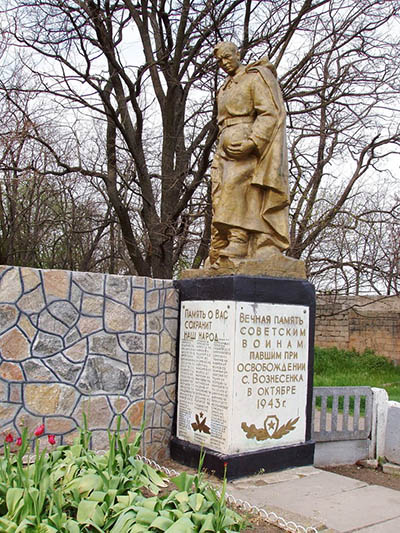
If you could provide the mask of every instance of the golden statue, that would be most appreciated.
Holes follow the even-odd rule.
[[[217,94],[219,136],[218,145],[211,169],[213,214],[210,252],[205,267],[209,269],[226,268],[227,264],[234,265],[243,260],[261,261],[278,256],[289,246],[288,207],[288,173],[285,123],[286,113],[274,66],[266,58],[246,66],[241,64],[237,47],[231,42],[221,42],[214,48],[214,54],[220,67],[229,75]]]

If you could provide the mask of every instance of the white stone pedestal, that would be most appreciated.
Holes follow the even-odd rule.
[[[284,280],[269,278],[239,277],[230,277],[220,288],[221,278],[188,280],[180,281],[178,286],[183,287],[180,312],[178,392],[176,436],[171,449],[172,456],[187,463],[185,456],[202,448],[222,461],[222,456],[229,462],[250,454],[255,465],[261,463],[268,469],[278,469],[282,453],[286,456],[281,468],[312,463],[313,446],[310,441],[310,426],[312,374],[312,344],[314,319],[313,294],[307,281]],[[269,452],[274,461],[270,465],[264,452]],[[300,290],[294,297],[291,291],[296,285]],[[303,448],[306,443],[310,446],[304,458]],[[249,300],[244,298],[243,283]],[[241,476],[242,466],[236,473]]]
[[[308,376],[308,353],[309,309],[304,306],[212,300],[202,300],[181,302],[181,324],[180,329],[177,434],[178,438],[224,453],[230,454],[277,446],[285,446],[305,441],[306,419],[306,396]]]

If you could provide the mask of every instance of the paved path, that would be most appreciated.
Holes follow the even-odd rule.
[[[273,511],[287,520],[292,520],[303,527],[313,526],[319,531],[327,532],[390,533],[400,533],[400,491],[374,485],[311,467],[300,467],[280,472],[249,477],[229,482],[227,488],[227,492],[238,498],[269,511]]]

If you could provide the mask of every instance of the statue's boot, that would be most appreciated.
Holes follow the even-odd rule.
[[[222,233],[213,226],[212,225],[211,232],[211,240],[209,254],[208,258],[206,259],[204,267],[207,268],[218,268],[218,260],[220,256],[220,250],[224,248],[228,245],[227,235],[226,233]]]
[[[248,232],[242,229],[238,228],[231,228],[228,233],[228,240],[229,244],[224,248],[220,251],[220,256],[231,257],[246,257],[248,254],[249,236]]]
[[[272,235],[259,233],[254,235],[252,246],[253,250],[252,256],[256,259],[264,260],[271,258],[271,256],[281,255],[282,250],[278,245],[277,247],[277,242]]]

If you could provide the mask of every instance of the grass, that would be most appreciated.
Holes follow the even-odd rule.
[[[369,350],[361,354],[354,351],[350,351],[340,350],[336,348],[321,348],[315,347],[314,375],[314,386],[368,386],[382,388],[386,390],[390,400],[400,401],[400,367],[396,367],[393,363]]]

